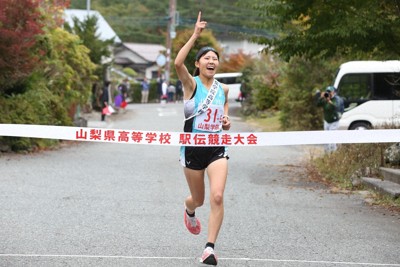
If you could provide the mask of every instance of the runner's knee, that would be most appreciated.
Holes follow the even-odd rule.
[[[210,200],[213,204],[219,206],[223,204],[223,194],[220,192],[216,193],[215,193],[211,195]]]
[[[197,199],[193,198],[193,204],[194,204],[196,208],[203,206],[204,202],[204,198],[202,199]]]

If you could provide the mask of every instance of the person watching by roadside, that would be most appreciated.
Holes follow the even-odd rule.
[[[317,106],[323,108],[324,126],[324,130],[329,131],[338,129],[340,119],[344,109],[343,106],[343,101],[336,93],[336,89],[332,86],[328,86],[323,94],[318,90],[316,95],[317,99]],[[336,144],[325,144],[325,152],[329,153],[334,151],[338,148]]]

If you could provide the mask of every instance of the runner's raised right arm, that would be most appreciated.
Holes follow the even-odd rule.
[[[174,62],[178,77],[181,81],[183,86],[184,92],[184,99],[190,98],[195,88],[195,82],[193,76],[189,73],[187,67],[183,64],[192,47],[194,46],[195,42],[200,35],[204,28],[206,27],[207,23],[206,21],[201,21],[201,12],[200,10],[197,20],[194,31],[192,35],[185,45],[181,48],[176,57],[175,62]]]

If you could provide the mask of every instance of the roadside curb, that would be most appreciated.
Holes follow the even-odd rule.
[[[371,177],[362,177],[361,180],[364,185],[384,195],[391,197],[392,199],[396,199],[400,197],[400,170],[389,168],[380,167],[379,170],[384,179],[382,179]]]
[[[393,199],[397,199],[400,195],[400,184],[398,184],[394,182],[386,180],[383,180],[378,178],[362,177],[361,179],[363,184],[368,187],[382,194],[387,195],[393,198]]]

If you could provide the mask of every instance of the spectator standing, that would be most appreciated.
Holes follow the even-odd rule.
[[[109,81],[105,81],[103,86],[102,93],[100,98],[101,104],[101,121],[105,121],[106,112],[105,114],[104,109],[104,108],[109,106],[109,87],[110,83]]]
[[[122,97],[122,101],[126,101],[126,99],[128,95],[129,86],[129,82],[127,78],[126,78],[119,84],[118,89],[118,90]]]
[[[168,85],[166,81],[164,80],[162,81],[161,90],[162,90],[161,93],[161,100],[165,102],[166,102],[168,97],[167,98],[167,93]]]
[[[176,87],[170,82],[168,87],[167,90],[168,98],[168,102],[174,102],[174,97],[176,93]]]
[[[146,77],[145,77],[141,84],[142,88],[141,95],[142,96],[141,99],[141,103],[148,103],[148,99],[150,86],[148,81]]]
[[[337,130],[339,125],[339,121],[343,112],[344,112],[343,101],[340,97],[336,95],[336,89],[332,86],[328,86],[323,94],[317,90],[317,106],[322,107],[323,111],[324,123],[324,130],[329,131],[333,130]],[[336,144],[325,144],[325,152],[329,153],[334,151],[338,148]]]
[[[127,105],[127,104],[126,100],[128,95],[129,85],[128,79],[125,78],[118,86],[117,89],[117,94],[114,100],[115,108],[116,106],[117,112],[120,108],[124,111]]]
[[[159,101],[162,97],[162,88],[163,80],[161,76],[160,75],[157,79],[157,101]]]
[[[177,102],[182,101],[183,93],[183,91],[182,82],[178,79],[176,83],[176,100]]]

